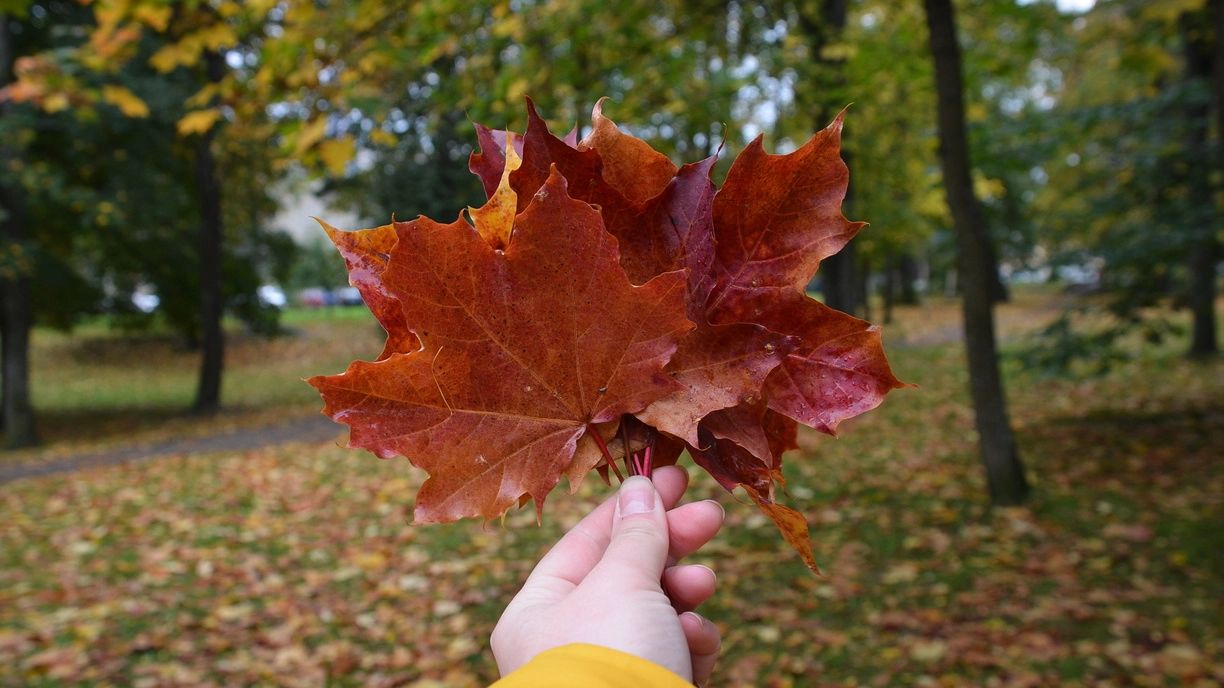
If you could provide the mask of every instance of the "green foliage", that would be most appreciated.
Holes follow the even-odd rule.
[[[198,336],[197,232],[201,217],[194,193],[193,152],[177,138],[175,127],[187,100],[197,88],[194,78],[182,70],[165,76],[148,66],[146,59],[133,59],[107,75],[80,70],[77,75],[85,84],[119,83],[148,105],[149,116],[135,119],[108,104],[50,113],[19,105],[0,125],[0,135],[19,144],[25,161],[19,179],[25,189],[31,249],[36,316],[40,322],[67,328],[84,316],[106,311],[127,328],[144,328],[162,320],[190,342]],[[224,270],[227,302],[236,314],[257,331],[275,332],[277,311],[259,306],[254,290],[265,280],[286,277],[293,248],[286,238],[267,229],[267,221],[277,208],[269,192],[274,174],[268,152],[254,145],[229,145],[220,154],[228,173],[223,180],[223,196],[234,199],[226,208],[228,232]],[[39,2],[23,21],[12,21],[18,54],[66,50],[79,43],[84,30],[92,26],[92,14],[74,3]],[[131,296],[140,288],[152,289],[160,298],[159,315],[156,319],[136,311]],[[146,35],[135,49],[147,59],[166,42],[155,35]]]
[[[347,271],[334,246],[322,238],[299,247],[296,252],[296,259],[285,283],[286,287],[293,291],[309,288],[332,288],[346,284],[348,279]]]
[[[1171,337],[1184,335],[1186,329],[1165,316],[1140,313],[1127,308],[1114,310],[1087,303],[1067,309],[1048,325],[1036,331],[1011,355],[1027,369],[1043,377],[1085,376],[1094,377],[1107,374],[1123,363],[1133,360],[1142,352],[1165,342]]]
[[[1208,139],[1211,93],[1205,75],[1196,73],[1188,42],[1209,39],[1205,9],[1189,5],[1163,12],[1134,2],[1102,3],[1065,36],[1054,36],[1044,49],[1046,65],[1059,64],[1052,105],[1033,114],[1025,128],[1037,156],[1028,161],[1040,184],[1029,184],[1030,215],[1038,224],[1038,239],[1053,264],[1084,264],[1095,260],[1103,264],[1100,287],[1109,297],[1104,307],[1114,320],[1100,331],[1052,333],[1051,350],[1064,370],[1076,359],[1103,356],[1106,362],[1125,355],[1118,343],[1129,337],[1148,339],[1163,333],[1166,325],[1146,319],[1145,310],[1162,303],[1184,304],[1190,287],[1189,259],[1205,239],[1219,241],[1218,204],[1213,200],[1221,179],[1209,180],[1208,173],[1221,160],[1219,133]]]

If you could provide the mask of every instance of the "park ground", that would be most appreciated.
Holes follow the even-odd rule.
[[[699,559],[719,572],[719,593],[704,611],[724,632],[724,653],[715,677],[718,686],[1215,686],[1224,681],[1224,363],[1184,360],[1181,340],[1153,346],[1102,376],[1041,377],[1005,359],[1014,424],[1035,491],[1025,508],[989,509],[975,448],[955,306],[937,300],[901,311],[885,335],[897,374],[918,387],[894,392],[878,411],[844,424],[841,438],[801,434],[802,449],[785,457],[790,503],[807,513],[823,578],[808,573],[765,519],[741,496],[727,494],[695,470],[690,498],[718,498],[728,509],[727,525]],[[559,490],[549,500],[540,526],[529,508],[495,524],[411,525],[412,497],[424,476],[401,459],[384,461],[329,441],[175,456],[0,484],[0,685],[88,685],[483,686],[495,677],[486,642],[498,613],[543,550],[610,489],[589,478],[574,496]],[[258,428],[317,410],[317,398],[299,379],[378,352],[379,332],[359,311],[288,314],[295,335],[266,341],[234,333],[224,415],[204,422],[177,413],[189,403],[195,358],[168,339],[120,336],[89,328],[72,337],[37,333],[34,381],[48,447],[0,458],[1,462],[31,464],[145,442]],[[1023,292],[1000,312],[1000,326],[1009,352],[1058,312],[1062,297],[1047,291]]]

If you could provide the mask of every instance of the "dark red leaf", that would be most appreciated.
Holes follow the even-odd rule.
[[[523,138],[523,165],[511,175],[511,183],[519,198],[519,212],[523,211],[535,193],[544,183],[553,165],[565,179],[570,197],[600,206],[605,225],[609,224],[609,213],[623,213],[630,205],[624,196],[602,177],[603,163],[597,151],[576,149],[550,133],[545,122],[537,112],[533,103],[528,99],[528,126]]]
[[[668,366],[668,371],[681,386],[680,390],[653,403],[637,416],[644,422],[693,444],[698,443],[697,424],[711,412],[736,405],[746,400],[759,398],[762,384],[794,346],[792,340],[753,324],[740,323],[732,325],[701,325],[683,340]]]
[[[690,317],[697,321],[705,322],[705,301],[712,286],[712,269],[714,258],[714,244],[712,206],[716,189],[709,177],[716,160],[712,158],[683,166],[660,194],[614,217],[608,229],[620,242],[623,265],[632,281],[640,283],[662,272],[684,268],[689,270],[689,299]]]
[[[835,121],[796,151],[782,156],[765,153],[759,136],[735,159],[724,185],[714,199],[713,212],[716,241],[715,288],[708,306],[712,322],[758,321],[755,307],[765,300],[802,292],[824,258],[838,252],[865,224],[846,220],[840,209],[848,183],[848,171],[840,156],[840,137],[843,115],[839,115]]]
[[[834,435],[841,421],[877,407],[891,390],[906,386],[892,372],[884,353],[879,328],[869,323],[828,307],[805,295],[775,302],[772,310],[760,313],[756,320],[773,331],[795,336],[800,343],[766,379],[764,394],[772,409],[820,431]]]
[[[469,169],[480,178],[487,197],[493,196],[499,184],[505,165],[505,154],[508,137],[512,140],[516,151],[521,157],[523,153],[523,136],[504,130],[495,130],[478,123],[474,123],[480,148],[469,155]]]
[[[324,397],[327,414],[351,427],[350,443],[386,458],[401,453],[431,474],[418,495],[416,515],[420,521],[441,521],[477,515],[492,519],[529,494],[539,507],[573,459],[578,440],[590,424],[606,422],[637,411],[678,387],[662,370],[691,324],[684,316],[684,274],[666,273],[640,287],[632,287],[618,263],[616,243],[604,230],[597,210],[566,195],[564,178],[554,172],[517,222],[514,236],[504,254],[495,251],[464,222],[442,225],[424,218],[394,226],[399,238],[381,277],[422,343],[422,349],[374,363],[355,362],[341,375],[311,378]]]

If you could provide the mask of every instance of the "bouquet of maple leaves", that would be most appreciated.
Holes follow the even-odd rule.
[[[758,138],[737,156],[720,190],[710,180],[716,156],[679,168],[645,142],[621,131],[596,105],[589,137],[554,137],[528,99],[529,124],[524,135],[476,126],[481,151],[471,154],[469,167],[482,181],[489,201],[446,225],[424,217],[349,233],[323,225],[347,263],[350,279],[389,336],[376,362],[354,361],[343,374],[310,378],[325,400],[325,414],[350,427],[350,444],[386,458],[401,454],[430,474],[416,498],[415,520],[438,523],[472,515],[490,519],[534,499],[538,510],[564,474],[574,489],[588,471],[649,474],[653,467],[675,463],[684,449],[728,491],[740,486],[815,571],[806,518],[776,501],[783,452],[796,447],[797,422],[833,435],[840,421],[876,407],[890,390],[902,386],[888,366],[877,327],[810,299],[804,289],[822,260],[838,251],[864,226],[841,215],[849,175],[839,153],[842,116],[791,154],[769,155]]]

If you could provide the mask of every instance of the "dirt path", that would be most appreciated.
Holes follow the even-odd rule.
[[[82,453],[52,460],[28,463],[0,464],[0,484],[20,479],[69,472],[77,470],[166,457],[209,452],[239,452],[294,442],[320,443],[339,439],[345,429],[325,417],[316,413],[272,424],[235,430],[201,437],[119,447],[101,451]]]

